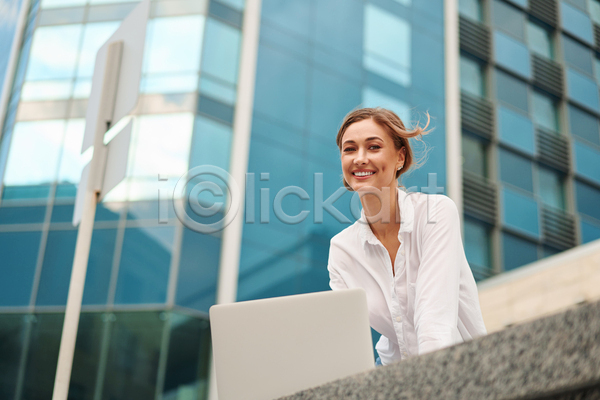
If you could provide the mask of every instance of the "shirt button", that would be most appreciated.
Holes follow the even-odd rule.
[[[402,319],[401,316],[397,316],[399,317],[396,317],[396,321],[399,322],[401,322]]]
[[[405,251],[403,250],[401,250],[401,255],[404,256],[405,255]]]

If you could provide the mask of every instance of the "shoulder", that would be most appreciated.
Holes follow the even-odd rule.
[[[459,222],[459,216],[457,207],[454,201],[446,195],[436,194],[417,193],[413,193],[409,196],[413,202],[415,222],[419,224],[429,224],[441,221],[446,221]]]
[[[343,230],[337,234],[331,239],[330,244],[332,247],[337,246],[343,246],[353,242],[358,242],[360,238],[360,232],[359,221],[357,221],[351,225],[347,227]]]

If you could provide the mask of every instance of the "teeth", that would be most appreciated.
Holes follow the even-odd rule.
[[[354,175],[357,176],[368,176],[374,174],[374,172],[355,172]]]

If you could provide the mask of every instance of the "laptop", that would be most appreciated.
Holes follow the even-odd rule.
[[[349,289],[345,290],[321,292],[211,306],[210,313],[214,366],[216,371],[218,400],[271,400],[374,368],[374,356],[368,317],[366,294],[363,289]]]

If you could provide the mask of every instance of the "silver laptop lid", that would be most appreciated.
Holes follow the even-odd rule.
[[[374,358],[365,291],[361,289],[321,292],[212,306],[210,312],[213,354],[216,372],[219,400],[267,400],[276,398],[374,368]]]

